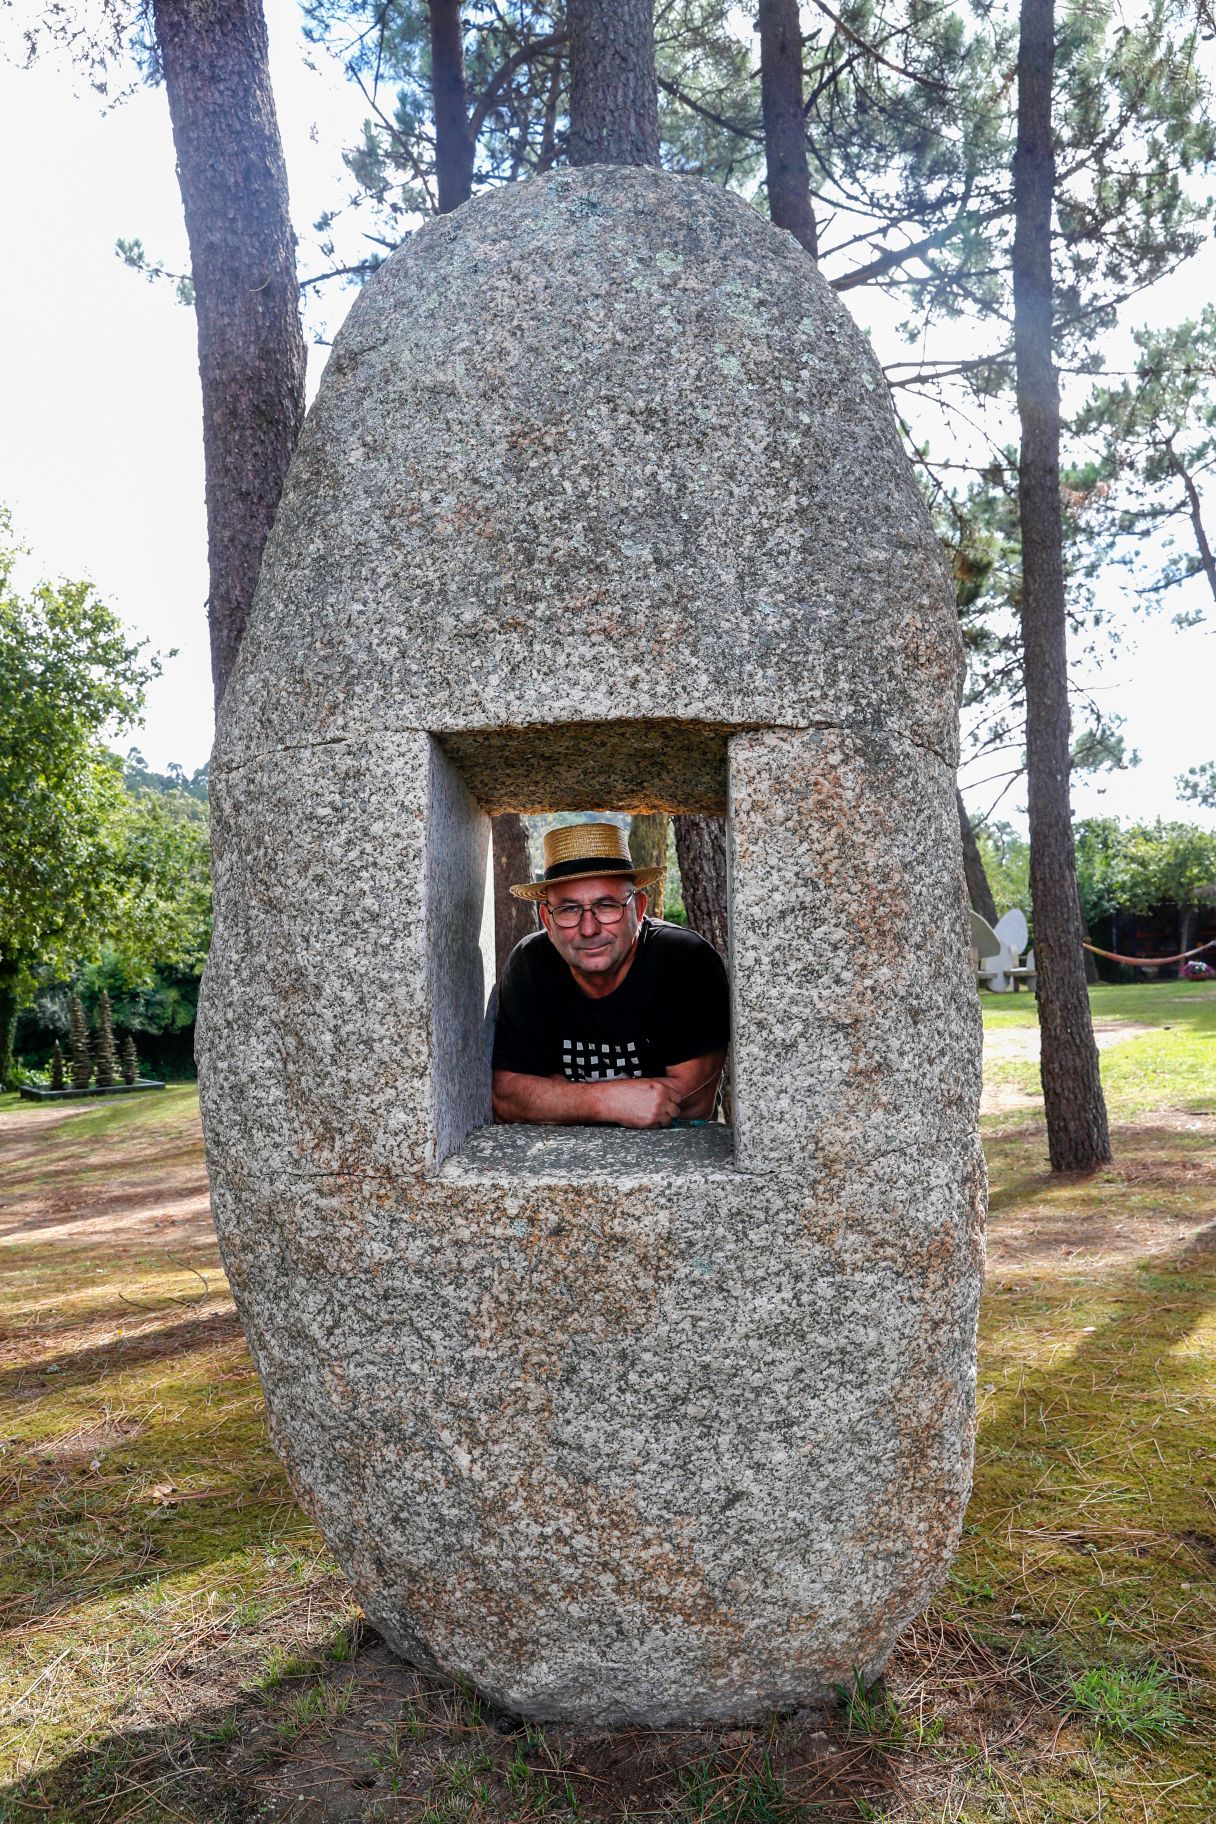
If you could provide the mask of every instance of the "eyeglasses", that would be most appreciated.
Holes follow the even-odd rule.
[[[603,898],[586,905],[570,902],[555,906],[548,906],[549,915],[559,928],[572,929],[580,925],[584,916],[589,912],[600,925],[612,925],[620,922],[628,906],[641,889],[634,889],[622,900]]]

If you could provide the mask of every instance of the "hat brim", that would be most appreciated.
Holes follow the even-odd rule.
[[[631,879],[637,888],[645,888],[657,881],[666,870],[661,867],[644,867],[631,870],[627,873],[618,870],[606,875],[603,869],[590,866],[583,872],[564,874],[559,879],[512,885],[509,890],[513,896],[528,901],[541,901],[551,889],[562,887],[572,881],[596,878],[612,878]]]

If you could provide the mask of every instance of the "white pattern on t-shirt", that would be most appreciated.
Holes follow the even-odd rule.
[[[562,1042],[563,1074],[570,1081],[597,1081],[621,1078],[640,1078],[643,1074],[636,1040],[619,1044],[605,1041],[564,1038]]]

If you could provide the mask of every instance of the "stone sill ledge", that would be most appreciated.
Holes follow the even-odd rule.
[[[734,1128],[720,1123],[685,1128],[640,1130],[607,1126],[558,1126],[519,1123],[488,1126],[475,1130],[444,1163],[437,1174],[440,1180],[467,1183],[505,1182],[522,1183],[600,1184],[619,1186],[623,1181],[734,1175]]]

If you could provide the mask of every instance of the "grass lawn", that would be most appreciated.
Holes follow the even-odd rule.
[[[1103,1079],[1112,1118],[1125,1121],[1161,1110],[1211,1112],[1216,1105],[1216,983],[1166,981],[1129,987],[1098,985],[1089,993],[1099,1042],[1103,1050]],[[1014,1087],[1041,1104],[1036,1061],[1017,1058],[1019,1038],[1037,1040],[1036,1002],[1027,992],[1000,996],[983,995],[986,1054],[985,1085]]]
[[[662,1731],[502,1729],[467,1693],[398,1665],[362,1621],[348,1588],[295,1504],[265,1435],[261,1399],[211,1236],[193,1090],[96,1104],[35,1106],[0,1097],[0,1326],[4,1507],[0,1514],[0,1821],[98,1824],[111,1820],[398,1819],[437,1824],[668,1818],[675,1824],[774,1824],[852,1819],[914,1824],[1214,1824],[1216,1802],[1216,985],[1165,983],[1092,992],[1117,1153],[1113,1168],[1085,1181],[1049,1177],[1037,1090],[1035,1005],[1029,996],[985,997],[987,1147],[992,1199],[975,1489],[961,1550],[946,1589],[898,1645],[885,1690],[753,1728]]]

